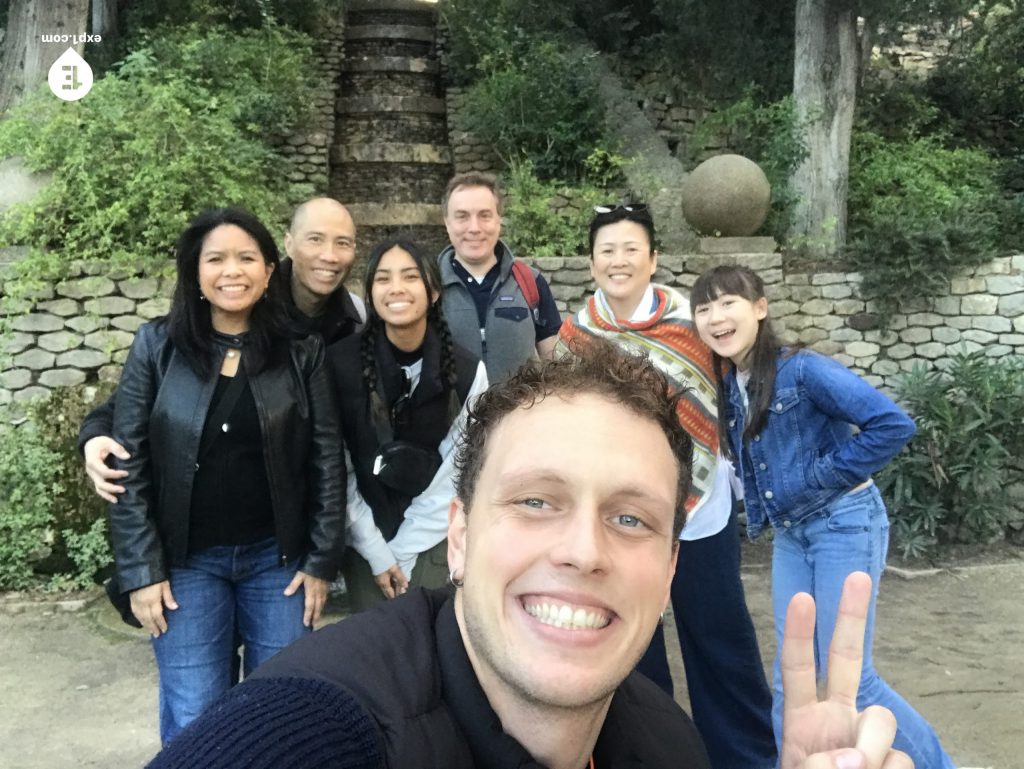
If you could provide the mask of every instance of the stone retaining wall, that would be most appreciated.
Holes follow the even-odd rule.
[[[1024,355],[1024,254],[997,258],[952,280],[949,294],[911,306],[892,318],[887,331],[878,330],[873,305],[858,296],[860,277],[857,273],[784,271],[781,255],[764,251],[765,238],[704,240],[704,254],[661,255],[655,280],[687,290],[703,270],[720,263],[741,263],[756,269],[766,281],[776,328],[787,342],[799,341],[846,364],[878,386],[892,387],[898,374],[910,370],[917,362],[942,369],[956,351],[983,349],[992,357]],[[135,276],[107,277],[72,271],[74,275],[46,292],[27,313],[19,311],[7,316],[12,331],[0,341],[0,404],[17,403],[46,393],[54,387],[98,380],[115,381],[135,330],[145,321],[166,314],[174,281]],[[593,290],[588,256],[527,259],[546,275],[562,314],[578,310]],[[715,249],[739,247],[747,253],[708,253]]]

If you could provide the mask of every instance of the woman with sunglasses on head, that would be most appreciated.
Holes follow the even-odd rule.
[[[369,254],[364,282],[368,314],[365,330],[330,347],[328,358],[339,392],[346,457],[349,468],[347,526],[349,546],[342,567],[353,611],[359,611],[404,592],[410,587],[440,587],[447,579],[447,536],[449,502],[455,496],[453,476],[454,449],[470,402],[487,388],[486,370],[476,357],[454,344],[438,305],[441,285],[437,264],[407,239],[395,238],[378,243]]]
[[[787,604],[799,591],[811,594],[816,602],[815,656],[821,675],[837,619],[842,588],[847,576],[858,570],[870,574],[874,591],[867,618],[862,665],[856,705],[859,711],[875,704],[888,708],[896,718],[895,747],[910,755],[917,769],[953,769],[932,727],[878,675],[872,664],[874,605],[887,553],[889,525],[886,510],[871,476],[887,464],[915,434],[915,423],[888,397],[835,360],[809,350],[783,347],[771,328],[763,280],[749,268],[729,265],[711,269],[699,277],[691,293],[691,306],[701,338],[712,348],[721,409],[718,418],[719,435],[735,462],[745,490],[748,535],[754,539],[769,524],[773,530],[772,599],[777,639],[781,647]],[[784,708],[780,657],[775,656],[773,720],[780,740]]]
[[[681,534],[677,567],[671,588],[671,600],[679,635],[693,717],[715,769],[768,769],[776,764],[776,752],[770,721],[771,697],[763,671],[757,641],[740,580],[739,547],[731,488],[731,465],[718,454],[715,392],[710,350],[701,341],[691,320],[688,300],[672,288],[652,283],[658,256],[654,248],[654,222],[645,205],[635,204],[597,206],[589,230],[591,274],[598,288],[582,310],[564,322],[560,335],[561,346],[585,345],[588,338],[600,336],[631,352],[644,352],[686,396],[679,401],[679,417],[694,441],[693,486],[686,504],[689,519]],[[638,668],[672,695],[673,687],[660,625]]]
[[[323,344],[318,338],[294,339],[286,322],[274,238],[254,216],[240,209],[214,209],[199,214],[182,233],[176,248],[177,282],[169,316],[139,327],[117,389],[113,433],[131,456],[119,462],[127,474],[124,491],[109,512],[119,591],[128,594],[133,615],[152,636],[159,674],[161,740],[165,744],[231,685],[238,635],[244,645],[244,674],[308,631],[320,615],[330,582],[336,577],[344,541],[344,483],[336,405],[323,362]]]

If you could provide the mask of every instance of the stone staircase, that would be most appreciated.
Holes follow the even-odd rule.
[[[446,184],[453,172],[446,120],[446,110],[435,47],[436,10],[433,5],[413,0],[354,0],[347,4],[343,63],[336,106],[336,131],[331,153],[330,194],[346,204],[357,223],[360,263],[379,239],[405,232],[431,256],[448,244],[442,220],[440,202]]]

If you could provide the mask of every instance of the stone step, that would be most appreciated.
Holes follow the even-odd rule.
[[[436,202],[425,203],[363,202],[345,204],[359,228],[383,226],[395,227],[408,226],[443,226],[443,220],[439,198]]]
[[[357,224],[358,256],[352,272],[361,275],[365,274],[365,260],[373,245],[386,238],[399,237],[407,238],[420,247],[426,256],[433,258],[450,244],[445,229],[442,225],[366,225]]]
[[[345,4],[346,11],[350,14],[360,14],[364,13],[373,14],[381,12],[394,12],[398,11],[422,14],[436,15],[436,3],[419,0],[348,0]]]
[[[390,113],[359,113],[341,116],[336,122],[335,141],[336,145],[351,145],[361,143],[379,144],[392,142],[403,143],[416,143],[442,145],[449,141],[445,116],[440,114],[388,112]]]
[[[351,40],[346,42],[343,66],[350,62],[363,60],[374,57],[394,57],[417,58],[429,57],[433,54],[434,45],[432,41],[424,41],[400,39],[380,40],[373,39],[369,40]]]
[[[358,59],[346,60],[343,72],[347,73],[364,72],[400,72],[430,74],[438,74],[439,66],[437,62],[424,57],[382,56],[369,56]]]
[[[433,165],[410,163],[343,163],[335,166],[330,173],[330,185],[345,200],[372,202],[415,203],[423,201],[441,201],[450,173],[450,166],[437,164]]]
[[[332,154],[332,163],[412,163],[448,165],[452,163],[452,154],[449,146],[424,143],[393,142],[377,144],[362,143],[345,145],[335,145]]]
[[[401,40],[434,43],[435,31],[433,26],[422,26],[387,24],[370,24],[372,25],[352,26],[346,27],[345,32],[346,44],[353,41],[390,40]]]
[[[446,115],[446,108],[445,99],[438,97],[414,96],[354,96],[338,98],[337,103],[337,113],[344,115],[382,113],[416,113],[434,115]]]
[[[442,95],[437,76],[433,74],[423,73],[397,72],[363,72],[359,73],[343,72],[339,82],[339,93],[354,96],[363,94],[378,96],[415,96],[438,97]]]

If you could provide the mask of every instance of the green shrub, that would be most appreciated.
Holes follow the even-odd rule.
[[[1024,522],[1024,510],[1015,506],[1009,490],[1024,479],[1024,430],[1024,358],[989,358],[982,350],[955,355],[945,373],[918,366],[899,380],[896,395],[914,417],[919,431],[907,448],[878,476],[879,485],[889,504],[896,542],[905,555],[924,555],[938,543],[982,541],[1005,534],[1008,528],[1019,528]]]
[[[280,161],[263,138],[269,131],[285,131],[299,120],[308,101],[306,75],[309,59],[309,38],[280,28],[235,32],[225,29],[191,27],[161,36],[127,56],[116,72],[98,80],[86,100],[64,103],[45,93],[25,101],[0,123],[0,156],[21,155],[32,169],[52,172],[53,179],[32,203],[17,207],[0,220],[0,245],[21,244],[33,247],[35,254],[18,265],[22,283],[7,282],[5,294],[31,290],[39,281],[60,276],[68,259],[84,259],[108,269],[140,263],[153,273],[169,269],[174,242],[188,220],[204,207],[232,204],[248,207],[272,227],[284,220],[292,196]]]
[[[917,137],[900,140],[888,139],[868,129],[856,131],[852,147],[848,206],[849,220],[848,256],[864,276],[864,295],[880,300],[884,315],[896,310],[899,301],[940,294],[957,271],[983,263],[994,255],[999,238],[999,212],[1004,205],[995,181],[997,164],[980,149],[948,149],[938,137]]]
[[[549,41],[531,42],[523,59],[492,70],[467,89],[464,118],[467,129],[491,144],[506,164],[519,160],[529,160],[541,179],[580,179],[585,173],[584,162],[594,148],[603,143],[605,134],[602,100],[590,61],[568,52],[563,45]]]
[[[57,461],[56,454],[44,445],[38,432],[28,423],[16,427],[0,423],[0,589],[23,589],[35,584],[34,565],[48,554],[54,499],[63,491],[51,472]]]
[[[521,256],[575,256],[588,253],[587,236],[589,223],[593,215],[592,207],[609,199],[606,189],[618,176],[615,170],[621,165],[621,159],[600,149],[591,155],[587,166],[594,169],[593,174],[608,183],[603,185],[585,182],[572,186],[539,179],[529,161],[513,162],[504,177],[505,203],[503,218],[508,241],[513,252]]]

